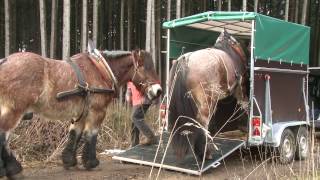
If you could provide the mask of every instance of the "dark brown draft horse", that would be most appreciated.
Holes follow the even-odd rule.
[[[199,158],[205,157],[210,160],[214,145],[207,146],[207,136],[210,135],[209,131],[209,124],[216,111],[218,102],[230,96],[234,97],[241,108],[246,109],[247,103],[246,82],[248,81],[246,73],[247,61],[246,55],[237,40],[225,31],[223,31],[218,38],[213,48],[204,49],[182,55],[174,64],[170,71],[169,86],[169,111],[168,124],[173,136],[171,144],[178,158],[181,159],[192,149]]]
[[[64,61],[45,58],[33,53],[25,52],[13,54],[0,61],[0,158],[0,176],[12,176],[22,171],[21,165],[12,154],[6,143],[9,132],[17,126],[21,118],[25,112],[34,112],[50,119],[68,120],[66,121],[74,120],[70,127],[69,136],[67,143],[62,153],[62,160],[65,168],[77,165],[76,152],[80,138],[84,137],[84,148],[82,154],[83,165],[87,170],[95,167],[100,163],[96,157],[96,144],[98,131],[101,124],[105,117],[107,106],[116,95],[112,90],[114,86],[120,86],[131,80],[138,88],[142,92],[146,93],[150,98],[154,98],[160,95],[162,90],[158,83],[159,79],[155,72],[151,56],[148,52],[141,50],[136,50],[132,52],[124,51],[115,51],[115,54],[108,51],[102,52],[102,56],[106,59],[112,72],[107,73],[103,66],[96,63],[97,59],[88,53],[82,53],[75,55],[71,58],[72,63]],[[59,93],[64,92],[68,93],[81,85],[77,73],[81,74],[86,85],[83,89],[86,90],[77,94],[68,96],[58,100],[56,96]],[[75,64],[78,68],[78,72],[74,68]],[[112,73],[115,78],[110,78]],[[88,98],[84,98],[84,93]],[[112,80],[116,80],[117,84]]]

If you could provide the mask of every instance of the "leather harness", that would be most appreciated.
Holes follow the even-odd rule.
[[[86,82],[82,72],[81,71],[78,65],[69,59],[66,62],[71,66],[76,75],[78,82],[75,87],[74,89],[57,93],[56,97],[58,100],[62,100],[68,97],[76,95],[85,97],[84,105],[81,113],[79,117],[75,120],[72,119],[72,123],[76,122],[84,118],[88,115],[89,108],[90,98],[89,99],[91,93],[115,93],[115,90],[113,89],[94,87],[91,86]]]

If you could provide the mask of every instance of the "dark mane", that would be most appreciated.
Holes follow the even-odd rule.
[[[106,51],[102,51],[102,55],[103,55],[105,59],[115,59],[130,55],[132,53],[129,51],[121,51],[123,50],[112,51],[104,50]]]

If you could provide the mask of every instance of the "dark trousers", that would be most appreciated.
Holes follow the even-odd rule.
[[[153,138],[154,136],[154,134],[150,127],[147,125],[144,119],[145,117],[145,115],[150,106],[150,104],[143,104],[141,105],[133,106],[132,120],[133,120],[132,126],[131,137],[131,146],[134,146],[139,144],[139,138],[140,130],[144,136],[145,135],[148,138]]]

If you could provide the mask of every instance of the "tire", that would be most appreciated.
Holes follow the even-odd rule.
[[[301,126],[298,130],[297,132],[297,136],[296,140],[297,142],[297,146],[295,154],[295,158],[298,160],[303,160],[307,159],[309,152],[309,136],[307,128],[305,126]]]
[[[285,164],[291,163],[293,160],[295,156],[296,148],[295,137],[293,132],[289,129],[285,129],[282,134],[280,145],[278,148],[280,163]]]

